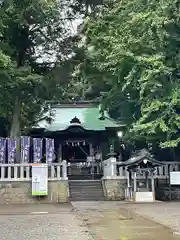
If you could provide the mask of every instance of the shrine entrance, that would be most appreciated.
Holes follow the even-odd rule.
[[[84,141],[73,141],[69,142],[67,141],[62,144],[62,158],[67,160],[68,163],[75,163],[82,162],[86,162],[87,158],[90,154],[90,144]]]
[[[102,164],[102,153],[100,148],[98,144],[93,142],[94,141],[90,133],[88,137],[88,135],[72,134],[71,132],[71,135],[72,136],[65,138],[69,140],[64,140],[61,144],[61,159],[66,160],[67,162],[68,179],[73,180],[78,180],[97,179],[101,179],[103,175]]]
[[[117,132],[126,126],[121,124],[110,118],[108,112],[101,110],[101,107],[98,102],[84,101],[72,102],[61,103],[55,102],[50,103],[49,110],[51,110],[53,114],[53,120],[47,124],[46,121],[40,121],[37,126],[32,129],[30,134],[35,137],[40,136],[46,138],[53,138],[56,158],[54,162],[59,162],[66,160],[68,164],[68,179],[99,179],[103,176],[102,171],[102,161],[109,151],[110,142],[119,141]]]
[[[103,173],[102,172],[101,164],[102,160],[101,157],[98,162],[97,160],[94,151],[92,148],[92,144],[85,141],[66,141],[62,146],[62,155],[63,159],[66,159],[68,164],[68,179],[72,180],[89,179],[99,179],[101,178]]]
[[[163,164],[162,163],[154,159],[151,155],[147,150],[142,150],[135,153],[134,156],[122,164],[127,167],[128,173],[127,185],[126,194],[126,198],[130,200],[134,200],[138,202],[151,202],[155,201],[155,189],[154,178],[154,174],[156,170],[156,166],[157,167]]]

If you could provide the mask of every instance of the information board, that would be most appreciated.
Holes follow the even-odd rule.
[[[135,198],[136,202],[153,202],[154,201],[153,192],[136,192]]]
[[[48,195],[48,165],[46,164],[36,164],[32,165],[32,195],[35,196],[41,196]]]
[[[180,185],[180,171],[176,171],[174,172],[170,172],[170,184],[173,185]]]

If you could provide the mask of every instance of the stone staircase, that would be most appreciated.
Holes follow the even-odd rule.
[[[69,197],[70,201],[104,201],[104,195],[101,180],[69,180]]]

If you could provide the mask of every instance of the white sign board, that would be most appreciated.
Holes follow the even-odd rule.
[[[48,195],[48,168],[47,164],[36,164],[32,165],[32,195],[35,196],[39,196]]]
[[[173,185],[180,185],[180,171],[176,171],[174,172],[170,172],[170,184]]]
[[[153,192],[136,192],[135,199],[136,202],[153,202],[154,201]]]

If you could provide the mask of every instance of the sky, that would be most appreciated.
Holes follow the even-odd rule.
[[[69,0],[68,3],[60,8],[60,18],[61,18],[64,25],[64,28],[66,32],[66,35],[71,36],[75,35],[77,33],[77,29],[79,25],[83,22],[83,16],[79,14],[75,15],[73,15],[73,12],[69,10],[70,8],[70,4],[72,4],[73,0]],[[37,55],[41,55],[40,56],[37,61],[37,62],[41,63],[46,62],[54,63],[56,60],[56,53],[53,49],[46,53],[44,51],[43,46],[39,46],[36,50]],[[73,18],[74,19],[68,20],[70,14],[72,19]],[[67,0],[62,0],[65,2]],[[69,58],[71,56],[70,54]],[[53,48],[53,46],[51,47]]]

